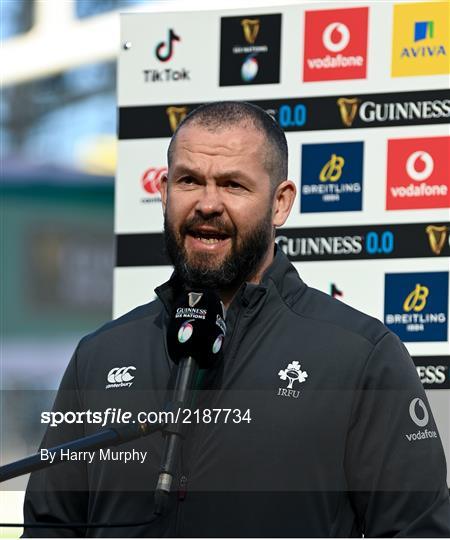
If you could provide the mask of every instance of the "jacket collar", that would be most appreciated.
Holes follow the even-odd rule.
[[[282,250],[275,243],[274,248],[274,259],[263,275],[260,283],[256,284],[246,283],[242,296],[244,303],[251,306],[258,302],[261,296],[264,296],[271,287],[275,288],[280,296],[286,304],[290,306],[294,304],[297,300],[306,290],[306,285],[301,279],[297,271]]]
[[[279,247],[275,243],[274,250],[274,259],[263,275],[260,284],[244,283],[237,293],[232,303],[233,304],[237,303],[245,307],[250,307],[258,303],[266,294],[271,286],[275,287],[283,301],[290,306],[294,304],[297,300],[306,290],[306,286],[300,277],[297,271]],[[174,271],[169,280],[154,290],[169,313],[171,312],[173,304],[177,296],[181,293],[183,286],[176,273]]]
[[[274,284],[283,300],[290,306],[294,304],[298,299],[301,296],[305,293],[307,286],[303,281],[295,268],[281,249],[275,243],[275,251],[274,260],[264,274],[262,279],[262,283],[267,285],[270,281]]]

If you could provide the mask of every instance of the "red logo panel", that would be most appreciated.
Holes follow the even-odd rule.
[[[141,179],[144,190],[148,193],[155,195],[159,195],[160,191],[160,185],[162,176],[167,172],[167,167],[154,168],[156,167],[151,167],[145,171]]]
[[[450,208],[450,137],[440,137],[388,140],[387,173],[386,210],[442,208]]]
[[[354,79],[366,79],[367,47],[368,8],[351,8],[347,9],[305,11],[305,31],[303,77],[304,81],[316,81]]]

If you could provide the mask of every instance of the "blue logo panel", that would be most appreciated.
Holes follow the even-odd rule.
[[[349,211],[360,211],[362,207],[363,167],[363,160],[364,142],[348,142],[346,143],[306,144],[302,146],[301,183],[301,213]]]
[[[385,307],[384,317],[386,326],[398,335],[405,342],[447,341],[448,315],[448,295],[449,289],[448,284],[449,272],[424,272],[422,273],[398,273],[385,275]]]

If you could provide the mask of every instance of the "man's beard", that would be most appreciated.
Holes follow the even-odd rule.
[[[257,273],[262,262],[273,240],[273,229],[271,221],[272,210],[270,204],[267,213],[256,225],[253,230],[238,240],[235,227],[227,226],[221,218],[215,216],[208,219],[197,216],[182,225],[180,233],[175,232],[166,212],[164,222],[165,240],[168,254],[178,276],[187,288],[198,288],[227,289],[239,287],[242,282],[251,280]],[[200,252],[192,253],[189,258],[184,245],[184,238],[188,230],[206,225],[228,235],[231,240],[231,250],[225,258],[215,261],[215,255],[207,252]]]

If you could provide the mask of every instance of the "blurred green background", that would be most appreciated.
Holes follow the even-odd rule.
[[[114,176],[116,164],[116,59],[119,46],[119,13],[171,2],[142,0],[0,0],[1,80],[0,127],[1,186],[0,255],[1,259],[0,352],[0,451],[2,464],[35,452],[42,436],[42,427],[30,419],[26,421],[27,411],[41,410],[49,406],[50,390],[57,388],[63,372],[80,338],[111,319],[114,257]],[[23,493],[5,483],[0,492],[0,522],[21,522]],[[0,537],[18,537],[21,529],[1,529]]]

